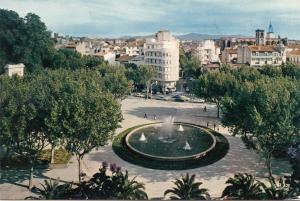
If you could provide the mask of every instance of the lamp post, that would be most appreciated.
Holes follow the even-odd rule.
[[[157,85],[157,81],[156,81],[152,83],[151,82],[150,89],[150,97],[152,100],[152,86],[153,84]]]

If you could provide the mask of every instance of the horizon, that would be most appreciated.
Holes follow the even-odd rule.
[[[117,0],[113,1],[105,0],[91,0],[87,2],[80,0],[69,1],[65,0],[47,0],[43,1],[35,0],[1,0],[1,8],[15,11],[22,17],[31,12],[39,15],[50,31],[64,35],[87,37],[116,38],[127,36],[139,36],[152,35],[162,28],[170,30],[173,35],[179,35],[192,33],[212,35],[240,35],[250,37],[254,37],[254,33],[256,29],[263,29],[267,32],[269,23],[272,22],[276,36],[287,37],[290,39],[300,39],[300,12],[296,9],[300,7],[300,2],[296,0],[290,0],[288,4],[280,0],[272,0],[272,4],[258,0],[191,0],[182,2],[178,0],[170,0],[164,1],[154,0],[150,2],[137,0],[129,0],[125,1]]]

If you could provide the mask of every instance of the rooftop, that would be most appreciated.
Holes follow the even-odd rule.
[[[261,46],[254,45],[250,45],[252,46],[248,46],[251,52],[275,52],[276,50],[274,46],[270,45],[259,45]]]
[[[288,51],[287,56],[300,56],[300,50],[294,50],[289,52]]]

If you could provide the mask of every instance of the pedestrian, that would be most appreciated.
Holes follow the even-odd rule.
[[[154,120],[158,119],[157,118],[155,114],[154,115]]]
[[[207,122],[207,127],[209,127],[209,122]]]
[[[144,118],[148,119],[147,118],[147,114],[145,112]]]
[[[206,106],[204,106],[204,112],[208,111],[207,110]]]
[[[213,126],[214,128],[215,131],[216,126],[215,122]]]

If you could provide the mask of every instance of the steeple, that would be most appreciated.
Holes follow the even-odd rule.
[[[268,30],[268,33],[274,33],[273,28],[271,21],[270,22]]]

